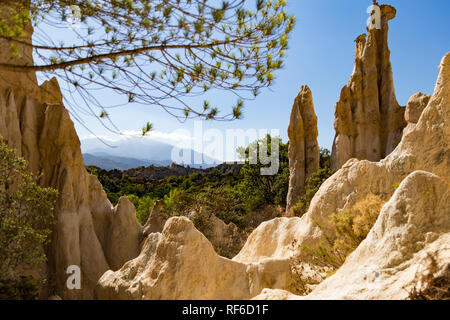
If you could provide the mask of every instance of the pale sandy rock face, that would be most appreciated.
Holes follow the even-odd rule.
[[[63,99],[57,80],[53,78],[38,87],[35,72],[16,72],[3,70],[0,79],[0,134],[11,148],[16,149],[18,154],[28,160],[30,169],[36,174],[43,173],[39,184],[46,187],[50,186],[60,191],[55,210],[56,222],[48,252],[48,264],[47,269],[49,281],[48,295],[56,294],[64,299],[89,299],[93,297],[93,290],[100,276],[109,269],[111,264],[116,268],[121,267],[121,263],[138,255],[139,242],[136,218],[131,215],[135,212],[130,206],[113,209],[97,178],[88,174],[84,166],[79,140],[68,112],[63,105]],[[18,55],[13,57],[7,40],[0,39],[0,63],[27,65],[34,65],[31,47],[27,45],[17,44]],[[66,270],[69,265],[78,265],[81,269],[81,290],[68,290],[66,286],[67,275]],[[0,7],[0,17],[8,19],[9,6],[15,9],[16,3],[10,0],[5,7]],[[24,31],[26,36],[19,40],[31,43],[33,29],[30,23]],[[105,254],[107,248],[118,247],[117,253],[108,249],[108,259]],[[123,242],[117,236],[124,237]]]
[[[419,92],[411,96],[406,107],[405,115],[405,119],[407,122],[407,126],[404,128],[403,133],[404,136],[408,134],[413,131],[416,125],[419,120],[421,115],[428,104],[430,100],[431,96]]]
[[[376,223],[365,240],[361,244],[348,258],[344,265],[339,269],[337,273],[320,284],[307,298],[312,299],[405,299],[415,284],[416,276],[420,268],[427,269],[427,252],[436,257],[439,265],[437,272],[441,271],[450,264],[450,189],[447,181],[432,174],[422,171],[416,171],[408,176],[402,183],[388,203],[384,206]]]
[[[39,86],[41,94],[41,100],[47,103],[48,104],[52,104],[63,105],[63,98],[58,82],[56,78],[52,78],[52,79],[44,82]]]
[[[450,263],[450,187],[446,181],[430,173],[422,171],[416,171],[408,176],[402,183],[388,203],[383,208],[377,221],[365,240],[361,244],[347,259],[343,266],[332,276],[321,283],[307,297],[299,297],[284,291],[274,290],[264,290],[256,299],[363,299],[406,299],[413,288],[417,287],[420,276],[432,270],[433,275],[438,275],[447,269]],[[434,257],[435,266],[431,266],[434,260],[429,257]]]
[[[405,120],[409,123],[407,124],[411,123],[415,124],[418,122],[421,115],[423,111],[428,104],[430,100],[431,96],[419,92],[410,97],[406,107],[405,118]]]
[[[55,215],[57,219],[48,255],[49,263],[48,267],[50,282],[56,289],[56,293],[64,298],[91,297],[92,293],[88,290],[74,291],[65,290],[66,268],[70,265],[83,265],[82,288],[92,288],[95,284],[95,277],[100,277],[108,268],[101,245],[95,232],[89,200],[89,176],[85,170],[81,154],[79,141],[66,109],[61,104],[49,104],[28,96],[28,91],[8,88],[2,88],[0,95],[0,133],[8,143],[9,147],[16,149],[19,155],[23,156],[29,161],[31,169],[36,173],[40,172],[44,174],[38,183],[43,186],[51,186],[59,190],[60,196],[56,205]],[[105,194],[102,199],[101,195],[96,201],[107,201]]]
[[[232,299],[247,299],[255,295],[266,287],[286,287],[290,281],[290,266],[282,261],[268,260],[256,265],[240,263],[218,256],[210,242],[194,227],[192,222],[186,217],[176,217],[168,220],[162,233],[153,233],[145,240],[142,252],[137,258],[128,262],[117,272],[109,271],[102,276],[95,291],[98,299]]]
[[[312,174],[317,171],[319,167],[320,151],[317,139],[318,135],[317,121],[317,117],[314,110],[313,100],[311,91],[308,86],[302,86],[300,92],[296,98],[292,110],[288,129],[289,143],[289,157],[290,177],[286,211],[296,204],[300,196],[304,191],[305,180]]]
[[[28,160],[30,169],[34,172],[43,174],[39,181],[41,186],[50,186],[58,190],[60,195],[55,208],[56,223],[48,253],[48,262],[49,294],[57,294],[64,299],[88,299],[93,297],[93,289],[101,275],[110,268],[110,262],[105,255],[106,248],[111,246],[110,241],[117,243],[120,250],[117,254],[110,249],[109,257],[116,268],[121,267],[120,263],[134,257],[138,254],[139,239],[136,235],[138,226],[133,209],[128,207],[125,213],[121,210],[114,210],[96,177],[89,175],[84,166],[79,140],[68,112],[61,103],[62,99],[57,80],[53,79],[32,90],[26,88],[0,87],[0,134],[11,148],[16,149],[19,155]],[[66,286],[67,275],[66,270],[69,265],[81,266],[81,290],[68,290]],[[111,236],[112,233],[126,236],[124,243]],[[111,232],[110,225],[117,221]],[[40,93],[35,96],[33,92]]]
[[[299,300],[303,298],[285,290],[277,289],[264,289],[260,294],[255,297],[252,298],[252,300],[258,300],[262,301],[277,300],[279,301],[284,300]]]
[[[365,34],[360,36],[356,39],[355,66],[348,84],[342,89],[340,98],[335,107],[335,123],[336,135],[332,152],[332,167],[339,170],[349,159],[354,158],[362,160],[378,161],[384,158],[393,151],[400,141],[402,136],[402,131],[406,124],[404,117],[404,109],[398,105],[395,95],[388,43],[388,21],[394,18],[396,13],[395,8],[385,5],[381,5],[381,29],[368,30],[367,39]]]
[[[132,205],[124,198],[116,209],[112,207],[96,178],[88,174],[84,167],[79,141],[67,111],[61,103],[61,94],[54,80],[39,86],[18,76],[0,84],[0,133],[8,143],[29,161],[32,170],[43,173],[40,185],[56,187],[60,193],[55,212],[57,220],[49,250],[48,272],[53,291],[64,299],[92,298],[94,290],[98,299],[246,299],[258,295],[264,288],[289,289],[292,285],[290,260],[293,253],[301,257],[301,252],[292,252],[288,247],[295,239],[299,245],[312,246],[323,239],[322,231],[312,222],[317,221],[326,228],[332,214],[356,203],[370,193],[389,199],[368,237],[338,272],[342,277],[333,276],[321,284],[309,297],[362,298],[400,297],[400,287],[410,283],[417,266],[427,252],[435,252],[442,266],[449,258],[440,251],[449,243],[448,230],[448,183],[450,176],[450,126],[450,53],[443,58],[435,91],[414,128],[404,135],[397,147],[405,123],[403,111],[395,100],[387,39],[387,21],[395,16],[395,8],[383,6],[382,30],[370,31],[368,37],[359,37],[357,43],[355,69],[348,86],[343,88],[336,110],[336,137],[333,155],[336,167],[343,167],[324,183],[312,201],[309,210],[302,218],[278,219],[265,223],[255,230],[240,253],[232,260],[218,256],[210,243],[187,218],[173,218],[167,221],[161,233],[147,231],[140,255],[121,266],[123,262],[138,253],[140,228],[136,223]],[[354,283],[372,276],[373,264],[382,271],[380,280],[391,288],[384,293],[359,287]],[[68,290],[65,285],[68,265],[79,265],[82,272],[82,290]],[[290,294],[277,291],[274,297],[293,298]],[[361,264],[368,264],[367,271],[358,273]],[[381,162],[359,161],[353,157],[377,161],[386,156]],[[401,183],[396,192],[394,184]],[[399,276],[392,278],[391,271]]]
[[[117,270],[122,267],[124,263],[138,256],[140,252],[140,245],[142,234],[142,227],[136,219],[136,211],[134,206],[127,197],[121,197],[117,205],[113,211],[107,237],[106,248],[106,257],[112,270]]]
[[[2,71],[0,79],[0,134],[11,148],[16,149],[18,154],[28,160],[30,169],[35,173],[43,173],[39,185],[55,187],[60,193],[55,212],[57,221],[52,237],[52,242],[48,251],[48,265],[47,269],[50,287],[47,294],[57,294],[64,298],[92,298],[92,290],[98,278],[109,268],[99,240],[103,236],[97,236],[96,232],[102,229],[94,227],[93,216],[98,215],[108,216],[111,212],[111,205],[102,190],[96,190],[95,204],[89,200],[93,195],[88,193],[93,179],[87,174],[82,160],[79,141],[68,113],[62,104],[62,98],[56,78],[45,82],[40,86],[37,85],[36,75],[32,72]],[[0,63],[23,65],[33,65],[32,47],[17,43],[18,56],[13,56],[8,41],[0,38]],[[66,268],[70,265],[82,266],[82,290],[70,291],[66,289],[65,282],[67,277]],[[0,17],[8,21],[11,7],[17,10],[15,1],[10,1],[0,8]],[[30,22],[24,31],[25,35],[21,41],[30,43],[33,30]],[[95,207],[95,212],[91,211],[91,206]]]
[[[95,297],[98,299],[110,300],[111,299],[136,300],[142,299],[142,287],[138,281],[143,278],[143,274],[153,261],[157,245],[161,238],[161,233],[152,233],[147,237],[145,238],[142,245],[142,249],[138,257],[125,263],[119,272],[121,272],[121,277],[117,276],[118,272],[110,270],[103,274],[96,287],[95,292]],[[108,287],[103,284],[108,282]]]
[[[366,161],[359,161],[353,159],[326,181],[323,184],[312,200],[308,212],[300,218],[278,218],[264,223],[254,230],[241,251],[234,259],[235,261],[256,263],[262,259],[271,258],[290,260],[293,256],[302,259],[303,252],[298,249],[302,246],[314,247],[324,240],[323,233],[316,223],[318,223],[332,235],[330,229],[331,215],[340,210],[350,207],[365,198],[367,194],[375,194],[387,199],[394,191],[395,176],[390,176],[385,168],[379,164]],[[293,250],[292,245],[295,240],[297,242],[296,251]]]
[[[359,161],[355,159],[349,160],[343,167],[324,183],[314,198],[306,215],[300,219],[296,218],[298,227],[289,234],[284,234],[287,239],[280,245],[284,246],[291,239],[296,239],[299,245],[305,244],[309,246],[321,239],[321,231],[310,222],[316,220],[326,228],[331,215],[356,203],[371,193],[390,200],[383,208],[382,213],[370,235],[354,253],[344,265],[347,271],[341,271],[324,282],[311,294],[310,298],[377,298],[404,297],[405,292],[400,292],[399,285],[411,283],[412,269],[398,274],[399,282],[383,295],[380,291],[373,294],[354,284],[363,272],[356,272],[365,258],[369,261],[378,261],[383,264],[383,268],[396,267],[399,273],[402,265],[409,266],[417,265],[419,257],[423,256],[428,250],[439,252],[448,245],[449,215],[448,181],[450,177],[450,149],[448,144],[450,140],[450,52],[442,59],[439,76],[435,87],[435,91],[414,129],[405,135],[395,150],[385,159],[379,162]],[[264,233],[269,238],[263,239],[267,243],[276,243],[278,235],[283,229],[279,222],[271,221],[255,230],[248,240],[255,239]],[[255,262],[259,257],[250,255],[253,245],[257,248],[261,245],[255,241],[252,245],[249,241],[237,258],[248,256]],[[267,299],[280,297],[280,293],[267,290],[258,298]],[[282,248],[275,248],[270,251],[278,258],[287,257],[288,253]],[[356,274],[351,281],[344,281],[350,269]],[[381,250],[379,243],[383,243],[393,252]],[[394,283],[395,277],[386,278],[384,284]],[[438,259],[443,264],[448,263],[448,257],[443,256]],[[402,182],[401,187],[395,192],[394,184]],[[275,236],[272,240],[270,234],[264,231],[272,229]],[[282,293],[288,298],[299,298],[286,293]],[[368,260],[371,254],[378,259]],[[428,171],[411,174],[417,170]]]
[[[290,247],[296,235],[308,232],[310,227],[305,217],[300,218],[278,218],[261,224],[256,230],[252,232],[241,251],[233,259],[233,260],[244,263],[257,263],[265,259],[272,258],[289,260],[293,253]]]
[[[443,178],[448,178],[450,175],[450,153],[449,149],[450,133],[450,53],[447,53],[443,58],[439,67],[440,71],[434,92],[427,106],[423,112],[414,130],[403,137],[401,143],[393,153],[380,163],[390,168],[393,171],[401,170],[411,172],[415,170],[424,170],[435,174]]]
[[[314,220],[327,229],[332,214],[353,205],[372,193],[388,200],[369,236],[351,256],[339,272],[345,273],[343,277],[332,276],[316,288],[309,297],[334,298],[367,298],[404,297],[400,291],[401,286],[411,284],[417,263],[426,252],[439,252],[448,241],[448,180],[450,176],[449,151],[450,132],[448,123],[450,114],[450,53],[442,59],[435,92],[413,131],[404,136],[402,141],[387,158],[379,162],[350,160],[340,170],[324,183],[312,201],[310,208],[302,218],[282,218],[264,223],[255,230],[240,253],[232,261],[221,257],[215,253],[211,244],[192,224],[187,218],[173,218],[167,222],[160,238],[151,243],[157,242],[154,250],[143,251],[138,258],[127,263],[117,272],[108,271],[100,280],[96,292],[100,299],[215,299],[246,299],[258,295],[263,288],[291,290],[292,286],[291,257],[302,257],[302,253],[289,250],[289,244],[296,240],[298,245],[314,246],[324,239],[321,229],[316,226]],[[383,270],[383,284],[393,286],[384,293],[356,286],[359,277],[366,279],[374,274],[372,262]],[[298,298],[290,294],[276,291],[275,298]],[[437,255],[441,265],[446,263],[448,257]],[[398,279],[389,276],[389,270],[397,271]],[[266,289],[264,298],[272,298]],[[365,263],[367,268],[356,274]],[[402,182],[396,192],[394,185]],[[422,169],[429,172],[414,172]],[[354,274],[352,279],[346,272]],[[386,249],[380,248],[381,243]]]

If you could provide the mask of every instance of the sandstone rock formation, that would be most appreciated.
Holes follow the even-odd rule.
[[[333,146],[332,155],[332,169],[339,169],[351,158],[362,160],[378,161],[384,158],[393,151],[400,141],[402,136],[402,131],[406,124],[404,117],[404,108],[400,107],[396,99],[395,94],[388,42],[388,21],[394,18],[396,14],[396,9],[388,5],[381,5],[381,29],[368,30],[367,40],[365,34],[358,37],[356,41],[355,66],[348,84],[341,91],[340,98],[335,107],[335,123],[336,135]]]
[[[216,216],[203,210],[199,213],[194,211],[188,216],[211,243],[218,254],[229,258],[235,255],[242,247],[244,245],[245,239],[244,233],[240,231],[238,227],[233,223],[227,224]]]
[[[136,219],[136,214],[135,207],[127,197],[121,197],[117,205],[112,212],[111,220],[109,224],[108,236],[106,244],[106,257],[112,270],[118,270],[126,262],[138,256],[140,252],[140,241],[142,234],[142,227]]]
[[[385,159],[377,163],[352,159],[324,183],[314,198],[308,211],[302,218],[293,218],[290,224],[297,225],[286,238],[297,239],[298,243],[311,246],[320,239],[322,231],[313,224],[312,219],[326,227],[332,213],[342,210],[363,199],[367,194],[372,193],[391,200],[383,208],[381,214],[369,236],[349,258],[341,269],[312,292],[309,298],[367,298],[388,299],[393,297],[404,298],[406,293],[400,287],[413,285],[411,278],[417,264],[427,252],[435,252],[440,268],[450,263],[448,251],[449,227],[449,197],[448,182],[450,177],[450,52],[442,60],[439,74],[434,93],[415,127],[405,135],[396,149]],[[356,284],[368,270],[360,267],[367,263],[369,268],[373,262],[385,273],[381,279],[382,289],[374,290],[372,286],[367,287],[362,284]],[[299,298],[286,292],[266,290],[259,298]],[[281,248],[273,248],[271,257],[286,258],[288,253]],[[268,223],[274,225],[274,239],[264,239],[269,243],[278,241],[278,234],[282,232],[275,222]],[[264,232],[262,227],[257,229],[249,239],[256,238]],[[239,256],[246,252],[252,252],[253,248],[246,245]],[[394,184],[402,182],[394,197]],[[289,240],[284,240],[279,246],[283,247]],[[253,257],[253,261],[257,261],[257,257]],[[418,170],[429,172],[414,172]],[[350,277],[351,272],[356,273]],[[264,229],[271,227],[266,225]]]
[[[296,234],[301,232],[304,228],[309,226],[303,222],[304,218],[285,218],[283,217],[262,223],[259,227],[252,232],[241,251],[233,258],[233,260],[244,263],[257,263],[264,259],[272,258],[289,260],[292,254],[290,247],[294,239]]]
[[[143,229],[143,236],[146,237],[150,234],[153,233],[158,233],[162,232],[165,223],[167,219],[166,215],[163,212],[163,202],[162,200],[158,200],[154,205]]]
[[[405,118],[407,125],[403,131],[403,135],[405,135],[414,129],[417,123],[418,122],[423,111],[427,105],[431,97],[431,96],[419,92],[411,96],[407,104],[405,114]]]
[[[330,227],[331,215],[340,210],[344,210],[365,198],[369,194],[374,194],[389,201],[384,207],[370,235],[351,256],[340,272],[330,278],[311,293],[310,297],[330,298],[357,297],[377,298],[404,297],[399,292],[401,285],[411,285],[412,266],[427,252],[441,252],[448,240],[448,181],[450,177],[450,117],[450,53],[443,58],[434,93],[414,128],[404,136],[393,152],[380,162],[352,159],[323,184],[313,200],[307,213],[301,218],[280,218],[264,223],[254,231],[241,251],[232,261],[220,257],[214,253],[211,244],[184,218],[175,218],[168,221],[161,236],[154,235],[147,251],[143,251],[139,257],[127,263],[117,272],[108,271],[100,280],[96,292],[99,299],[123,298],[144,299],[227,299],[252,297],[261,287],[267,285],[271,289],[291,289],[292,277],[290,266],[293,257],[303,257],[301,245],[312,247],[325,239],[322,229]],[[383,284],[392,284],[392,289],[375,291],[370,287],[359,286],[354,284],[368,269],[361,270],[360,263],[374,263],[387,273],[383,276]],[[285,291],[266,290],[260,298],[290,298],[296,297]],[[448,263],[448,255],[436,253],[440,267]],[[298,242],[297,251],[290,250],[289,245],[294,241]],[[398,273],[398,279],[389,276],[389,272]],[[347,273],[360,273],[346,278]],[[225,289],[223,283],[234,287]],[[401,182],[400,187],[395,191],[395,185]],[[200,266],[196,263],[200,258],[203,262]],[[379,247],[381,242],[387,250]]]
[[[384,206],[376,223],[367,237],[334,276],[321,283],[307,298],[312,299],[341,299],[345,298],[360,299],[405,299],[416,284],[416,275],[421,267],[423,273],[429,268],[427,258],[428,254],[436,258],[438,265],[437,274],[450,265],[450,189],[447,181],[430,173],[417,171],[408,176],[402,183],[389,202]]]
[[[89,175],[85,169],[80,149],[80,143],[68,113],[60,101],[49,99],[61,95],[55,79],[40,86],[46,89],[39,99],[28,96],[28,89],[1,88],[0,97],[0,134],[11,148],[16,149],[19,154],[29,161],[30,169],[36,173],[43,173],[38,183],[43,186],[50,186],[58,189],[60,194],[55,209],[56,222],[48,255],[49,294],[59,294],[63,299],[92,298],[94,286],[102,274],[109,269],[121,267],[121,263],[136,256],[139,252],[138,224],[132,207],[120,205],[114,210],[96,177]],[[70,290],[66,289],[67,269],[71,264],[81,267],[81,290]],[[47,88],[57,88],[49,96]],[[127,234],[126,241],[116,236]],[[34,91],[39,91],[37,84]]]
[[[245,239],[243,233],[241,233],[236,225],[232,223],[227,224],[216,216],[201,209],[201,212],[193,211],[187,217],[198,224],[199,229],[212,244],[216,251],[222,255],[228,256],[236,254],[243,246]],[[143,237],[147,237],[149,234],[162,232],[165,224],[169,217],[164,211],[163,202],[164,201],[158,200],[155,204],[143,229]]]
[[[65,299],[92,298],[95,286],[95,296],[100,299],[247,299],[258,295],[264,288],[290,290],[293,282],[291,268],[292,256],[301,257],[303,252],[290,250],[289,246],[294,240],[300,245],[314,246],[325,238],[316,221],[326,228],[333,213],[347,208],[372,193],[388,200],[368,237],[335,275],[320,284],[307,298],[404,298],[403,287],[411,287],[418,265],[426,267],[426,253],[435,254],[440,270],[448,263],[449,224],[450,132],[450,53],[443,58],[435,91],[422,113],[418,115],[428,99],[412,98],[407,118],[411,126],[395,149],[405,123],[402,110],[395,101],[387,42],[387,21],[395,16],[395,9],[382,5],[382,29],[370,31],[368,39],[358,37],[356,66],[348,87],[344,88],[337,107],[337,133],[334,151],[335,166],[343,167],[324,183],[312,201],[308,212],[301,218],[281,218],[264,223],[254,231],[239,254],[232,260],[221,257],[215,252],[211,243],[196,229],[191,221],[183,217],[172,218],[165,223],[161,233],[151,231],[150,227],[144,231],[145,239],[141,243],[141,227],[136,224],[133,207],[124,197],[116,208],[112,207],[96,177],[89,175],[84,168],[79,141],[68,113],[62,104],[60,92],[55,79],[40,86],[34,81],[24,86],[24,79],[11,77],[0,83],[0,133],[11,147],[28,160],[33,171],[44,173],[39,184],[57,188],[60,194],[55,213],[57,221],[49,251],[48,273],[50,280],[49,295],[58,295]],[[79,265],[82,272],[82,290],[68,290],[65,285],[66,269],[70,265]],[[265,291],[260,298],[298,298],[285,291]],[[354,157],[376,161],[387,156],[380,162],[347,160]],[[137,258],[121,264],[137,254],[140,242],[143,248]],[[378,290],[378,284],[389,287]],[[162,229],[160,223],[154,231]],[[394,185],[401,182],[396,191]],[[358,281],[366,281],[367,287]]]
[[[49,279],[49,285],[47,295],[58,295],[65,299],[88,299],[93,297],[93,289],[101,275],[109,269],[121,267],[121,262],[136,256],[140,252],[136,249],[139,244],[137,221],[132,222],[135,208],[120,206],[114,210],[96,177],[89,175],[85,169],[80,148],[80,142],[68,112],[63,105],[62,95],[56,78],[38,85],[34,72],[15,72],[2,69],[0,80],[0,134],[10,147],[16,149],[18,154],[28,160],[30,169],[37,174],[42,173],[39,184],[46,187],[50,186],[59,190],[59,197],[55,210],[56,223],[48,251],[48,266],[46,271]],[[33,65],[31,46],[17,43],[18,54],[15,58],[11,53],[8,41],[0,38],[0,63]],[[81,290],[68,290],[66,286],[66,268],[72,264],[81,267]],[[25,36],[21,41],[31,43],[32,28],[30,24],[25,31]],[[8,11],[0,11],[0,17],[8,19]],[[125,242],[116,237],[127,234]],[[119,247],[117,251],[112,247]]]
[[[417,93],[410,98],[406,107],[405,118],[408,124],[411,123],[415,124],[418,122],[423,111],[428,104],[429,101],[431,97],[432,96],[421,93]]]
[[[128,262],[117,272],[109,271],[102,276],[95,291],[98,299],[203,299],[247,299],[257,295],[264,287],[277,288],[284,288],[289,287],[291,281],[289,264],[272,259],[267,260],[257,264],[244,264],[221,257],[216,254],[210,242],[196,229],[191,221],[185,217],[173,217],[166,222],[163,232],[150,234],[145,241],[141,254],[135,259]]]
[[[425,274],[431,271],[435,276],[446,270],[450,265],[450,187],[446,181],[430,173],[422,171],[415,171],[404,180],[388,203],[384,206],[376,223],[365,240],[361,244],[347,259],[343,266],[331,277],[319,284],[305,299],[386,299],[393,300],[406,299],[413,288],[418,285],[418,274]],[[299,299],[301,298],[283,291],[266,290],[255,299]]]
[[[320,151],[317,139],[318,135],[317,118],[314,109],[312,94],[308,86],[302,86],[301,90],[295,100],[292,110],[288,129],[289,143],[289,155],[290,177],[286,211],[288,212],[291,207],[296,204],[304,190],[305,180],[312,174],[317,171],[319,167]]]

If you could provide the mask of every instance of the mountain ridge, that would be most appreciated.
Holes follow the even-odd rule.
[[[109,155],[104,153],[83,153],[84,162],[86,166],[93,166],[98,167],[105,170],[127,170],[139,167],[147,167],[153,165],[161,167],[168,166],[172,164],[171,160],[163,161],[156,161],[140,159],[123,157]]]
[[[93,165],[109,171],[113,169],[125,170],[143,166],[148,166],[152,165],[159,166],[168,166],[174,163],[195,168],[208,168],[220,165],[223,161],[210,157],[187,147],[182,151],[190,153],[190,159],[178,161],[173,158],[173,151],[175,147],[171,144],[147,138],[139,138],[138,137],[115,141],[113,147],[108,147],[103,145],[101,140],[96,138],[81,139],[82,151],[86,165]],[[201,159],[201,163],[194,163],[196,159]]]

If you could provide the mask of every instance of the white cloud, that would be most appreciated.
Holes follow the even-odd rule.
[[[82,142],[93,139],[99,140],[97,139],[103,140],[108,143],[112,143],[129,140],[138,139],[147,139],[155,141],[162,142],[172,145],[183,144],[189,145],[193,139],[188,131],[182,132],[181,130],[177,130],[169,133],[160,131],[150,131],[147,135],[143,137],[141,132],[136,130],[125,130],[119,135],[114,135],[108,136],[100,135],[96,136],[92,134],[84,136],[80,138]]]
[[[103,140],[107,142],[117,142],[118,140],[119,139],[115,139],[109,136],[100,135],[88,134],[90,135],[81,136],[80,139],[82,142],[87,140],[98,139]]]

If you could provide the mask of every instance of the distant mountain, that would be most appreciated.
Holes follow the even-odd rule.
[[[171,161],[149,161],[132,158],[120,157],[112,156],[104,153],[100,153],[92,154],[86,153],[82,155],[86,166],[95,166],[107,170],[112,170],[116,169],[121,170],[126,170],[139,167],[145,167],[153,165],[156,166],[169,166],[171,163]]]
[[[174,162],[172,159],[172,151],[174,146],[151,139],[145,138],[129,138],[110,143],[112,147],[105,146],[98,138],[90,138],[81,140],[82,145],[83,155],[86,165],[92,165],[107,170],[114,170],[112,169],[125,170],[135,168],[142,166],[169,166]],[[192,163],[184,163],[176,162],[180,165],[190,166],[192,168],[208,168],[216,166],[223,162],[213,159],[207,156],[191,150]],[[193,164],[193,159],[199,158],[203,160],[201,164]]]

